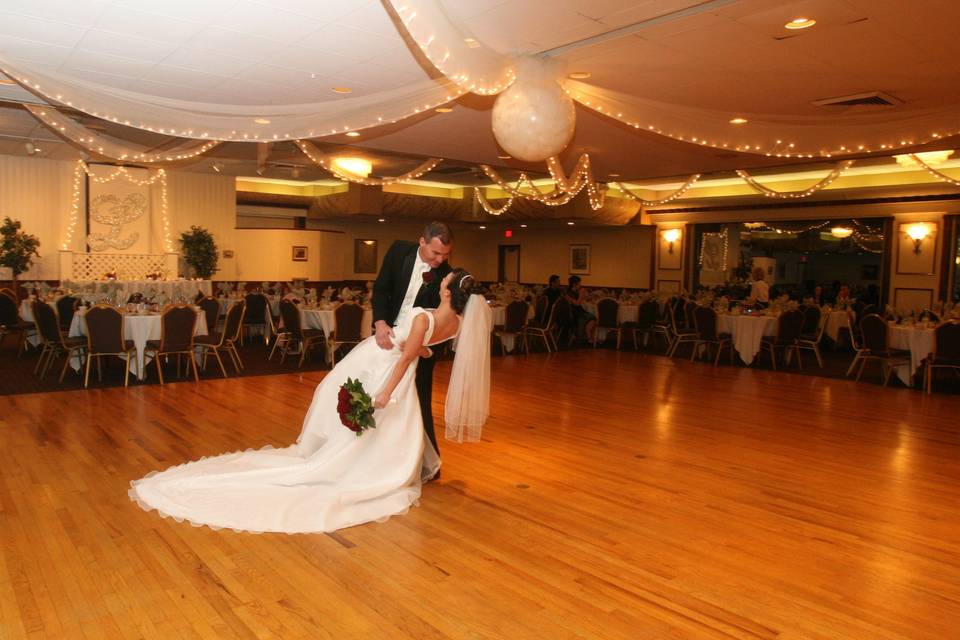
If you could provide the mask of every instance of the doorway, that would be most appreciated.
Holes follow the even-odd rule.
[[[509,282],[519,282],[520,266],[520,245],[499,245],[498,276],[498,281],[502,283]]]

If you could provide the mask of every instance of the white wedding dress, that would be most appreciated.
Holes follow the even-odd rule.
[[[270,447],[221,455],[179,465],[132,482],[129,496],[146,510],[157,510],[161,515],[201,525],[254,532],[327,532],[368,522],[382,520],[407,511],[420,497],[422,480],[433,476],[439,470],[440,460],[425,435],[414,381],[416,361],[408,368],[387,406],[375,412],[376,426],[359,436],[342,425],[336,410],[339,389],[348,377],[359,379],[372,397],[384,386],[400,356],[400,347],[384,351],[371,336],[354,348],[318,385],[296,444],[280,449]],[[430,320],[423,344],[428,346],[435,326],[432,312],[416,308],[395,331],[395,346],[406,339],[414,318],[424,312]]]

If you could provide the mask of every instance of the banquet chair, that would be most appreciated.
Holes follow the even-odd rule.
[[[597,324],[594,332],[593,347],[596,347],[600,328],[604,329],[611,333],[616,333],[616,349],[619,350],[621,345],[623,327],[621,325],[619,318],[619,302],[612,298],[603,298],[597,302]],[[634,330],[633,325],[629,329]]]
[[[208,334],[212,334],[216,333],[216,329],[218,324],[220,312],[220,302],[215,298],[211,296],[205,296],[196,304],[200,307],[204,314],[207,326]]]
[[[542,324],[548,320],[547,316],[550,310],[549,298],[544,293],[538,297],[535,305],[533,321],[534,320]]]
[[[281,300],[279,305],[281,317],[288,337],[282,346],[280,363],[283,363],[287,354],[296,346],[300,346],[300,356],[298,367],[301,367],[309,350],[316,345],[325,343],[325,337],[322,329],[302,329],[300,310],[291,300]]]
[[[886,321],[877,314],[870,314],[863,317],[860,322],[860,330],[863,341],[862,349],[858,350],[854,363],[859,360],[860,364],[856,378],[858,381],[867,362],[872,360],[880,363],[881,380],[884,386],[888,384],[891,372],[897,366],[910,363],[910,351],[891,349],[889,345],[889,328]]]
[[[859,360],[860,353],[862,349],[862,344],[857,337],[855,333],[853,323],[849,313],[847,316],[847,325],[846,329],[850,339],[851,346],[855,353],[855,356],[845,375],[849,377],[853,371]]]
[[[96,357],[98,376],[98,380],[102,381],[102,373],[101,360],[103,356],[126,356],[124,380],[124,387],[128,386],[130,362],[136,362],[136,348],[134,342],[124,338],[124,314],[120,309],[108,304],[98,304],[88,309],[82,319],[87,328],[87,355],[84,379],[84,388],[88,387],[92,360]],[[138,369],[138,378],[140,373]]]
[[[935,339],[934,352],[930,354],[926,360],[925,377],[925,383],[927,394],[932,393],[933,375],[935,368],[948,368],[953,370],[955,374],[960,374],[960,321],[952,320],[939,325],[935,330]]]
[[[525,351],[529,356],[529,346],[527,342],[527,331],[529,307],[527,302],[518,300],[514,300],[505,308],[505,320],[503,326],[498,328],[494,328],[493,332],[499,339],[500,350],[502,356],[506,353],[503,340],[505,335],[513,335],[517,341],[523,340]],[[516,352],[518,345],[515,344],[512,353]]]
[[[760,354],[766,349],[770,354],[772,370],[776,370],[776,360],[775,353],[778,348],[783,350],[784,363],[789,364],[789,353],[795,353],[798,360],[798,368],[801,368],[799,349],[797,342],[801,337],[804,324],[804,313],[797,309],[784,312],[780,315],[777,321],[777,331],[775,336],[764,336],[760,343]]]
[[[729,350],[731,364],[734,364],[734,356],[732,344],[732,337],[729,333],[717,333],[718,314],[712,307],[698,306],[693,311],[694,322],[697,332],[691,356],[691,362],[694,360],[701,346],[707,346],[707,355],[709,356],[710,345],[715,345],[717,350],[713,365],[717,366],[724,346]]]
[[[34,369],[34,373],[40,372],[40,378],[44,378],[52,363],[62,354],[66,356],[59,380],[61,384],[71,359],[76,355],[82,361],[87,345],[87,339],[80,337],[68,338],[61,332],[57,315],[54,307],[43,301],[37,300],[32,303],[32,308],[39,335],[43,345],[39,360]]]
[[[679,297],[675,304],[669,307],[669,311],[671,326],[673,334],[672,344],[668,352],[668,358],[672,358],[677,350],[680,344],[685,343],[695,344],[697,340],[697,331],[686,327],[684,321],[677,316],[682,316],[686,311],[688,305]],[[694,313],[691,308],[690,313]]]
[[[75,313],[80,303],[80,299],[72,296],[62,296],[55,303],[60,323],[61,330],[65,331],[69,331]]]
[[[524,333],[524,339],[527,350],[529,350],[529,345],[528,341],[530,337],[536,337],[542,339],[548,353],[558,350],[553,334],[557,304],[549,305],[545,321],[536,319],[528,320],[526,326]],[[546,300],[545,295],[542,299]]]
[[[826,320],[822,315],[819,307],[815,305],[809,305],[803,311],[804,320],[801,334],[796,341],[797,347],[798,368],[802,368],[802,364],[800,360],[800,350],[804,349],[813,351],[820,368],[823,368],[823,363],[819,347],[821,341],[826,327]]]
[[[27,340],[29,336],[37,334],[37,328],[35,322],[28,322],[21,319],[19,313],[19,307],[11,290],[7,289],[0,289],[0,345],[8,334],[13,335],[19,334],[18,350],[17,354],[18,358],[28,346]]]
[[[220,354],[221,350],[230,356],[237,374],[243,369],[235,344],[239,337],[245,305],[244,301],[240,300],[233,303],[228,309],[225,317],[224,328],[222,332],[209,332],[204,336],[195,336],[194,341],[195,346],[201,350],[203,359],[200,367],[206,370],[208,356],[212,353],[219,364],[223,377],[227,378],[227,373]]]
[[[552,314],[553,340],[554,345],[559,352],[558,344],[561,337],[566,334],[568,339],[567,346],[571,346],[577,340],[576,327],[573,317],[572,306],[567,296],[563,295],[558,298],[553,307]]]
[[[197,319],[197,313],[190,304],[172,304],[166,306],[161,314],[161,338],[157,340],[147,340],[144,355],[153,354],[156,364],[160,385],[164,384],[161,361],[161,356],[177,355],[177,371],[179,375],[179,365],[183,355],[187,356],[187,367],[192,369],[195,381],[200,382],[194,354],[194,335]]]
[[[331,367],[335,364],[336,352],[341,346],[359,344],[362,340],[362,323],[364,311],[361,305],[353,301],[346,301],[337,305],[334,309],[334,330],[326,340],[330,356]]]
[[[272,319],[269,302],[265,295],[261,293],[248,293],[244,298],[246,305],[246,311],[243,321],[243,329],[248,330],[255,328],[260,329],[264,338],[264,343],[268,345],[270,338],[270,328],[272,325]]]
[[[661,333],[666,340],[668,353],[672,345],[671,322],[669,318],[669,304],[667,308],[668,318],[665,320],[661,318],[660,304],[655,300],[649,300],[640,305],[638,312],[638,322],[632,329],[634,345],[635,349],[639,347],[637,333],[643,334],[645,347],[649,336]]]

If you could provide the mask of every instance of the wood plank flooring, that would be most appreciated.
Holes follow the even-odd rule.
[[[125,495],[130,480],[180,462],[232,450],[294,441],[320,373],[0,397],[0,638],[376,638],[457,639],[546,638],[943,639],[960,637],[960,397],[785,373],[695,364],[634,353],[582,350],[550,356],[496,358],[493,363],[492,415],[481,444],[442,443],[443,480],[425,487],[421,505],[403,516],[326,535],[254,535],[198,528],[143,512]],[[437,416],[450,363],[440,363],[437,373]]]

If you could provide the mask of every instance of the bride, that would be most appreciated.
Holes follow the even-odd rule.
[[[280,449],[269,447],[221,455],[179,465],[132,482],[129,494],[143,509],[195,524],[253,532],[328,532],[403,513],[420,498],[422,480],[435,476],[441,461],[425,435],[414,380],[417,358],[433,345],[459,336],[447,397],[446,418],[447,438],[476,441],[488,414],[490,310],[482,296],[473,294],[474,278],[462,269],[455,269],[441,282],[441,303],[436,310],[416,309],[394,332],[394,349],[384,351],[371,336],[351,351],[318,385],[296,444]],[[359,379],[374,399],[376,427],[358,436],[342,424],[336,411],[339,388],[349,378]]]

